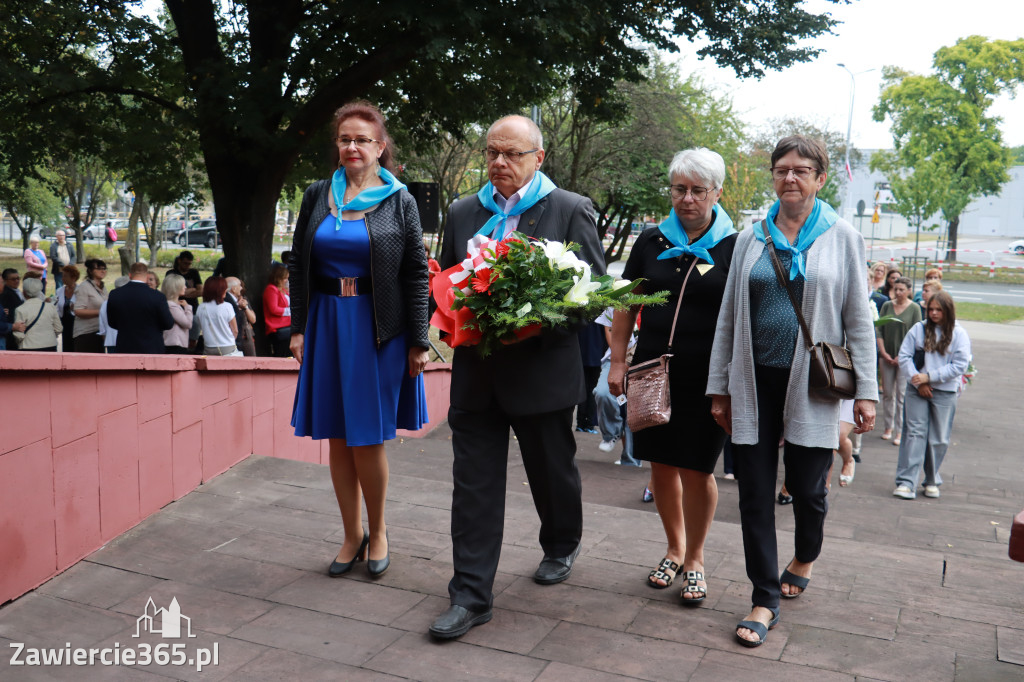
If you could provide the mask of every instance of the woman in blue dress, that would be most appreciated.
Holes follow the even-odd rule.
[[[295,229],[291,265],[291,352],[301,365],[292,420],[296,435],[329,440],[331,478],[342,515],[345,539],[328,572],[333,578],[345,574],[364,558],[371,577],[380,577],[391,564],[384,516],[388,471],[384,442],[395,438],[397,428],[418,430],[427,419],[422,373],[428,357],[428,272],[416,202],[390,171],[392,155],[383,117],[377,108],[363,101],[339,108],[332,121],[338,158],[333,178],[314,183],[305,192]],[[368,532],[363,529],[361,509],[365,498]]]

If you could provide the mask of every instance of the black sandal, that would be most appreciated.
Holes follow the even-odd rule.
[[[707,596],[707,591],[706,587],[699,586],[696,582],[701,581],[706,582],[704,575],[701,571],[688,571],[684,573],[687,583],[682,589],[680,593],[680,599],[683,604],[694,605],[703,602]],[[698,595],[690,598],[684,598],[684,594]]]
[[[783,598],[791,599],[798,598],[807,589],[810,579],[809,577],[798,576],[790,572],[787,567],[782,573],[780,577],[780,585],[784,583],[800,589],[801,592],[794,594],[780,593]]]
[[[674,579],[680,567],[680,565],[672,561],[666,556],[656,569],[652,570],[649,574],[647,582],[650,587],[657,589],[664,589],[672,585]],[[655,580],[665,580],[665,584],[658,584]]]
[[[773,614],[773,618],[767,626],[759,621],[745,620],[739,622],[737,626],[737,630],[735,635],[738,642],[742,645],[749,648],[754,648],[763,644],[766,640],[768,632],[776,626],[779,620],[779,608],[769,609]],[[737,631],[741,628],[749,629],[758,635],[758,640],[748,640],[740,636]]]
[[[784,493],[780,491],[777,496],[777,501],[779,505],[787,505],[792,504],[793,500],[792,496]]]

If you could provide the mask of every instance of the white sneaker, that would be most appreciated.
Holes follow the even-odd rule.
[[[940,491],[938,486],[932,485],[926,485],[923,493],[925,497],[932,498],[940,498]]]
[[[909,487],[905,485],[900,485],[894,490],[893,494],[894,496],[909,500],[916,498],[916,493]]]
[[[603,441],[599,444],[598,448],[603,452],[610,452],[614,449],[616,440],[612,440],[610,441]]]

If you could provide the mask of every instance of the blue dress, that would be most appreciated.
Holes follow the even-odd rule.
[[[291,422],[297,436],[310,436],[315,439],[336,438],[345,439],[348,446],[373,445],[395,438],[397,428],[416,430],[428,421],[423,376],[409,377],[407,336],[404,332],[376,348],[372,295],[341,297],[321,293],[311,288],[303,355]],[[370,246],[365,220],[342,220],[338,230],[336,216],[328,215],[317,229],[313,241],[310,269],[313,274],[329,277],[361,277],[370,275]]]

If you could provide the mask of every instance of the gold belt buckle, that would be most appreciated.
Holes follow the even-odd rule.
[[[357,277],[339,277],[340,287],[340,291],[339,296],[344,297],[358,296],[357,283]]]

